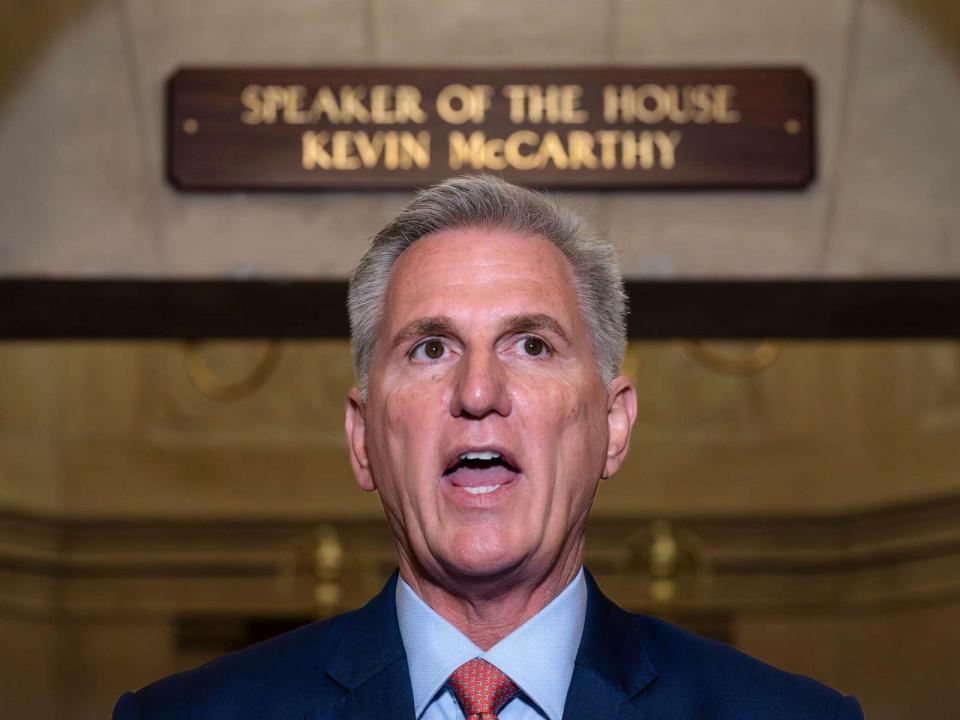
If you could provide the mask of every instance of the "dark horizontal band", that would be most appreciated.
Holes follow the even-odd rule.
[[[153,279],[63,280],[21,278],[0,280],[0,339],[31,339],[347,338],[346,281],[282,280],[157,280]],[[798,280],[635,280],[626,282],[630,299],[629,334],[632,339],[707,338],[758,338],[809,339],[960,338],[960,279],[847,280]]]

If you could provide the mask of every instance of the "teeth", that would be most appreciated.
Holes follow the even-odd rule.
[[[487,494],[492,492],[502,486],[500,485],[494,485],[490,486],[486,486],[466,487],[462,488],[469,493],[474,495]]]
[[[485,460],[487,461],[500,458],[501,457],[499,453],[492,451],[468,451],[468,452],[461,454],[459,458],[461,461],[468,460]]]

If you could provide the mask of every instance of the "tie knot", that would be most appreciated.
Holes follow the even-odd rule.
[[[468,720],[496,720],[496,714],[519,690],[508,676],[493,665],[481,659],[477,658],[465,663],[456,669],[449,678],[449,684],[453,690]]]

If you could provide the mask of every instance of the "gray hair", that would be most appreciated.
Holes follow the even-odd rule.
[[[453,228],[470,227],[506,230],[543,237],[560,249],[572,265],[581,314],[590,331],[595,359],[602,379],[608,385],[619,372],[626,345],[626,297],[615,251],[611,245],[596,238],[589,232],[585,219],[547,195],[514,185],[490,175],[463,175],[421,191],[399,214],[372,238],[371,246],[355,268],[349,283],[348,308],[354,369],[362,398],[366,397],[374,345],[384,313],[385,294],[393,265],[401,254],[416,241],[428,235]]]

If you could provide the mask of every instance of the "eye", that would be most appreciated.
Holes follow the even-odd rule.
[[[411,356],[416,359],[421,359],[436,360],[442,358],[446,352],[445,344],[439,339],[433,338],[418,343],[413,349]]]
[[[523,339],[523,350],[527,355],[534,356],[538,356],[547,354],[547,348],[546,344],[541,338],[530,336]]]

